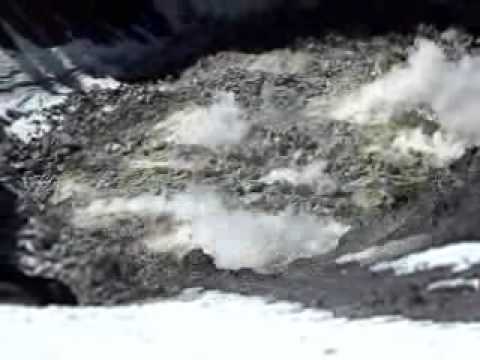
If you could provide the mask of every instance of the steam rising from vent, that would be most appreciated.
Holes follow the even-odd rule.
[[[157,125],[154,130],[167,133],[167,141],[178,144],[193,145],[201,145],[214,148],[220,146],[236,145],[240,143],[247,134],[250,128],[250,124],[246,120],[243,111],[236,102],[233,94],[229,93],[219,93],[213,104],[208,107],[195,106],[176,112],[163,122]]]
[[[294,215],[284,214],[276,216],[259,213],[228,209],[219,196],[213,193],[194,191],[174,196],[171,200],[160,196],[146,195],[130,199],[121,198],[95,201],[88,207],[77,211],[74,222],[78,226],[101,226],[116,218],[138,216],[143,217],[148,225],[148,219],[153,219],[147,235],[144,240],[147,247],[154,251],[163,252],[172,252],[182,255],[194,249],[201,249],[215,259],[216,265],[220,268],[233,269],[250,268],[260,271],[272,271],[289,263],[296,259],[309,257],[331,251],[337,246],[339,237],[347,231],[347,227],[331,219],[318,219],[308,215]]]
[[[465,151],[465,143],[459,140],[454,138],[448,134],[443,133],[439,131],[430,136],[422,132],[422,129],[416,128],[417,129],[402,131],[392,143],[392,147],[394,151],[404,155],[411,153],[421,153],[425,154],[431,158],[435,166],[441,167],[461,157]]]
[[[410,55],[406,66],[397,67],[374,82],[365,86],[355,93],[340,101],[331,113],[334,118],[361,123],[380,122],[387,121],[403,110],[420,105],[427,104],[434,110],[443,129],[451,132],[468,142],[476,144],[480,143],[480,57],[465,55],[458,61],[449,61],[441,48],[431,41],[420,39],[417,43],[416,50]]]
[[[281,168],[275,169],[259,180],[262,182],[268,184],[272,184],[276,182],[287,182],[293,185],[309,185],[316,189],[320,193],[325,194],[334,192],[337,186],[333,179],[328,176],[325,172],[326,163],[322,161],[318,161],[304,167],[296,168]]]

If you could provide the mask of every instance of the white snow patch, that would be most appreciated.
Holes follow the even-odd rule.
[[[411,274],[416,272],[429,270],[441,267],[447,267],[451,268],[453,272],[460,272],[468,270],[472,266],[480,263],[480,242],[467,242],[463,243],[452,244],[442,247],[429,249],[425,251],[411,254],[391,262],[385,262],[379,263],[371,267],[371,270],[377,272],[381,271],[392,270],[398,275],[402,275]]]
[[[87,91],[100,90],[113,90],[118,89],[121,85],[121,83],[114,79],[109,77],[100,78],[96,78],[86,75],[82,75],[77,78],[81,85],[83,90],[89,92]]]
[[[336,263],[341,265],[351,263],[358,263],[364,266],[376,263],[383,260],[398,257],[410,252],[417,250],[422,247],[426,243],[431,241],[431,236],[427,234],[418,234],[412,236],[389,242],[383,245],[375,245],[358,252],[345,254],[340,256],[336,259]]]
[[[14,135],[24,142],[28,142],[36,138],[39,138],[50,131],[51,128],[48,124],[44,115],[42,114],[35,113],[21,118],[12,123],[12,124],[5,129],[10,134]]]
[[[0,49],[0,117],[12,123],[6,127],[7,132],[14,134],[21,139],[28,142],[31,138],[40,136],[49,130],[41,110],[49,108],[64,102],[71,90],[59,84],[52,84],[51,89],[54,93],[37,84],[38,79],[33,78],[19,63],[16,52]]]
[[[173,114],[167,119],[158,124],[153,130],[167,134],[167,141],[178,144],[197,145],[201,145],[214,148],[220,146],[236,145],[240,143],[248,133],[251,126],[245,118],[244,113],[240,107],[236,102],[233,93],[219,93],[216,98],[213,104],[207,107],[195,106],[179,111]]]
[[[398,318],[378,318],[351,321],[341,318],[334,318],[330,312],[305,309],[295,304],[283,303],[269,303],[260,298],[210,292],[200,295],[186,295],[182,298],[163,301],[157,303],[109,308],[48,308],[42,309],[0,306],[0,337],[2,341],[2,353],[4,358],[47,360],[78,360],[108,358],[119,360],[130,360],[139,357],[143,360],[172,359],[178,360],[219,359],[289,359],[389,360],[420,359],[477,359],[480,339],[480,328],[478,324],[453,324],[449,326],[426,322],[419,322]]]
[[[431,292],[441,290],[456,289],[461,288],[463,289],[468,288],[477,292],[480,288],[480,279],[473,279],[455,278],[457,279],[452,279],[440,280],[432,283],[427,286],[427,291]]]
[[[276,182],[287,182],[296,185],[309,185],[313,187],[318,191],[322,193],[332,193],[337,187],[337,186],[333,179],[325,173],[326,162],[318,161],[303,167],[289,168],[282,168],[274,169],[258,181],[268,184],[272,184]]]
[[[170,199],[160,196],[146,195],[130,199],[120,198],[105,200],[96,200],[86,208],[77,210],[74,222],[77,226],[95,226],[122,216],[140,216],[147,220],[149,232],[144,240],[147,246],[154,251],[165,252],[175,252],[181,256],[193,249],[200,249],[213,257],[218,267],[230,269],[251,268],[261,272],[272,271],[287,264],[296,259],[309,257],[331,251],[337,246],[339,238],[347,231],[347,227],[329,218],[318,219],[308,215],[292,215],[288,214],[272,215],[256,212],[249,212],[242,210],[229,209],[216,194],[205,191],[193,191],[177,195]]]

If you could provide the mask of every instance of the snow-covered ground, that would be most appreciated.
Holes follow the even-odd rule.
[[[0,334],[3,358],[50,360],[64,359],[75,360],[113,358],[117,360],[128,359],[213,359],[370,359],[404,359],[412,356],[416,359],[476,359],[478,355],[478,344],[480,340],[480,325],[456,324],[449,325],[415,322],[398,318],[381,318],[356,321],[334,318],[327,312],[303,309],[293,304],[279,303],[269,303],[262,299],[217,293],[206,293],[202,295],[189,295],[179,299],[149,304],[108,309],[102,308],[69,309],[55,308],[40,309],[13,307],[0,307]]]
[[[429,249],[425,251],[414,253],[390,262],[384,262],[377,264],[372,267],[373,271],[393,270],[398,275],[410,274],[420,271],[424,271],[436,268],[443,267],[451,268],[452,272],[460,272],[468,270],[471,266],[480,264],[480,242],[464,242],[466,243],[450,244],[443,247]]]

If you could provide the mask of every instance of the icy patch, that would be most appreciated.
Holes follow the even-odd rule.
[[[9,99],[0,106],[0,117],[8,118],[8,113],[13,110],[22,114],[19,118],[14,120],[7,128],[7,132],[15,135],[24,142],[28,142],[35,138],[38,138],[49,132],[51,128],[48,123],[44,111],[61,104],[65,102],[69,95],[73,90],[66,88],[62,88],[62,93],[58,94],[53,94],[36,86],[28,88],[18,89],[8,96],[11,100]],[[85,75],[81,75],[76,78],[81,90],[87,92],[95,90],[113,90],[119,87],[120,83],[110,78],[94,78]]]
[[[150,304],[108,308],[54,308],[39,309],[4,306],[0,308],[0,332],[3,358],[48,360],[57,359],[80,360],[106,358],[114,358],[118,360],[129,360],[140,357],[144,360],[156,360],[160,358],[182,360],[196,360],[200,359],[223,360],[227,357],[232,360],[259,359],[288,359],[389,360],[420,359],[477,359],[480,330],[478,324],[453,324],[448,326],[426,322],[419,322],[398,318],[378,318],[352,321],[334,317],[330,312],[305,309],[290,303],[270,303],[260,298],[210,292],[200,295],[186,295],[180,298]]]
[[[404,156],[414,153],[420,153],[425,154],[431,158],[433,166],[442,167],[461,157],[464,154],[466,145],[463,141],[456,139],[452,136],[439,131],[435,132],[432,136],[426,134],[419,128],[412,130],[407,130],[400,132],[393,142],[392,145],[392,150]]]
[[[45,123],[45,119],[41,111],[62,103],[66,100],[67,96],[71,91],[60,84],[51,83],[42,85],[38,84],[38,79],[31,78],[33,75],[28,74],[17,62],[16,54],[0,49],[0,118],[11,124],[5,130],[25,141],[29,141],[31,138],[40,136],[50,129]]]
[[[31,115],[21,118],[16,121],[6,129],[8,133],[15,136],[26,143],[36,138],[40,138],[45,134],[49,132],[51,128],[48,124],[44,115],[42,114],[31,114]]]
[[[246,121],[243,111],[236,102],[233,94],[229,93],[220,93],[217,97],[213,104],[208,107],[195,106],[175,113],[155,127],[154,131],[166,134],[166,140],[173,143],[191,145],[201,145],[214,148],[220,146],[236,145],[240,143],[248,133],[251,125]]]
[[[69,92],[67,89],[63,89],[63,93],[54,94],[48,93],[39,87],[31,86],[32,87],[8,89],[1,96],[2,103],[0,105],[0,116],[9,120],[10,116],[7,114],[11,111],[14,111],[20,114],[26,114],[55,106],[64,102]]]
[[[480,57],[466,55],[458,61],[454,62],[447,59],[443,50],[433,42],[421,39],[417,43],[417,48],[410,56],[406,65],[393,68],[390,72],[343,99],[335,106],[330,115],[336,119],[361,123],[384,122],[391,119],[400,111],[425,104],[429,105],[438,116],[438,121],[444,129],[458,135],[466,141],[476,144],[480,142],[480,127],[478,122],[480,90]]]
[[[294,168],[281,168],[275,169],[259,180],[261,182],[268,184],[272,184],[276,182],[287,182],[293,185],[309,185],[316,189],[319,193],[332,193],[337,187],[333,179],[331,178],[324,172],[326,164],[327,163],[319,161],[308,165],[304,167]]]
[[[478,291],[480,288],[480,279],[470,279],[459,278],[455,279],[450,279],[437,281],[432,283],[427,286],[427,291],[432,292],[441,290],[468,289],[475,291]]]
[[[453,244],[438,248],[433,248],[419,253],[415,253],[390,262],[382,262],[371,267],[371,270],[377,272],[382,271],[393,270],[398,275],[405,275],[417,272],[429,270],[442,267],[448,267],[454,272],[462,272],[467,270],[471,267],[480,263],[480,243],[473,242]]]
[[[338,239],[347,231],[347,227],[331,219],[318,219],[308,215],[297,215],[283,214],[274,216],[268,214],[229,209],[216,194],[198,191],[177,195],[170,199],[160,196],[147,195],[130,199],[121,198],[95,201],[86,208],[77,210],[74,222],[77,226],[102,226],[118,217],[140,216],[146,220],[148,233],[144,241],[152,251],[165,252],[175,252],[181,256],[193,249],[201,249],[214,258],[217,267],[229,269],[251,268],[261,272],[273,271],[299,258],[311,257],[333,250],[338,244]]]

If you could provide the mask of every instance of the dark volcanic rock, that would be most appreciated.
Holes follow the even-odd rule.
[[[311,98],[341,93],[372,79],[368,76],[379,54],[390,54],[392,48],[403,57],[416,34],[398,35],[358,39],[332,35],[316,39],[302,39],[280,55],[287,57],[296,51],[313,60],[297,71],[289,74],[254,67],[261,55],[280,56],[276,52],[257,55],[229,51],[203,58],[184,72],[179,79],[123,85],[118,89],[74,95],[53,111],[63,114],[64,120],[43,138],[26,144],[16,143],[11,152],[12,164],[20,164],[19,172],[32,203],[43,210],[48,227],[56,228],[50,242],[35,238],[31,243],[34,272],[47,277],[66,279],[78,295],[80,303],[107,305],[143,301],[150,298],[174,296],[186,288],[199,287],[300,302],[306,306],[330,309],[341,316],[403,315],[414,318],[444,320],[478,320],[478,291],[427,291],[430,283],[456,276],[478,277],[477,270],[453,275],[448,268],[401,276],[388,272],[374,273],[367,268],[370,263],[402,256],[417,250],[464,240],[477,235],[474,217],[478,201],[476,193],[477,155],[473,150],[449,169],[426,170],[424,187],[408,189],[408,193],[398,197],[394,186],[386,186],[375,177],[375,185],[394,201],[364,210],[355,206],[348,185],[357,180],[372,180],[368,174],[373,165],[357,156],[365,142],[364,134],[354,126],[325,119],[311,125],[302,111]],[[114,216],[98,226],[78,226],[74,223],[75,211],[98,199],[129,198],[142,194],[177,194],[192,184],[210,186],[227,197],[234,207],[273,214],[289,209],[315,216],[333,216],[353,227],[334,252],[310,259],[297,261],[273,274],[262,274],[246,269],[232,271],[216,269],[212,258],[197,250],[180,259],[171,254],[157,253],[145,249],[141,240],[149,237],[152,227],[169,230],[169,217]],[[216,151],[204,147],[170,143],[152,130],[177,111],[210,105],[217,91],[231,92],[249,121],[255,122],[248,136],[241,145]],[[305,165],[317,160],[325,160],[328,174],[338,186],[326,194],[309,185],[295,186],[287,182],[263,183],[258,180],[272,169]],[[373,246],[384,246],[376,259],[357,264],[336,264],[337,257],[366,250]],[[168,155],[199,166],[199,170],[170,168],[161,161]],[[161,164],[155,169],[133,169],[128,166],[131,159],[149,159]],[[412,172],[423,170],[414,165]]]
[[[68,286],[58,280],[45,278],[36,276],[28,276],[24,274],[12,265],[2,265],[0,267],[0,303],[43,306],[55,304],[72,306],[78,304],[77,297]]]
[[[58,280],[34,276],[29,276],[24,273],[18,262],[20,232],[27,225],[27,217],[18,210],[19,204],[18,197],[3,181],[0,184],[0,303],[35,305],[45,305],[54,304],[73,305],[77,304],[76,296],[72,292],[69,287]],[[3,169],[3,175],[5,175],[5,165]]]
[[[23,225],[25,225],[26,220],[17,213],[17,196],[3,184],[0,184],[0,205],[1,203],[0,212],[0,264],[10,264],[15,262],[17,233]]]
[[[431,186],[430,190],[396,210],[365,219],[363,225],[354,228],[342,238],[340,247],[338,251],[343,253],[357,251],[364,246],[382,245],[390,241],[418,237],[417,249],[457,242],[480,239],[480,227],[477,220],[477,215],[480,210],[480,194],[479,190],[480,157],[477,148],[472,148],[460,159],[451,165],[448,176],[443,179],[433,177],[430,181]]]
[[[99,75],[111,75],[124,79],[149,79],[143,83],[123,85],[118,89],[71,95],[66,104],[51,110],[62,115],[63,123],[52,124],[54,132],[27,144],[16,142],[8,156],[28,195],[28,215],[43,215],[45,230],[28,242],[27,249],[17,250],[18,231],[26,221],[16,213],[16,197],[5,188],[0,188],[2,226],[0,252],[6,265],[0,269],[0,295],[4,300],[38,304],[77,302],[74,294],[56,279],[67,279],[83,304],[116,304],[178,294],[184,288],[199,287],[296,301],[308,306],[332,309],[338,315],[357,317],[399,314],[415,318],[477,321],[479,291],[428,292],[429,283],[454,276],[447,268],[404,276],[371,272],[364,264],[336,264],[336,257],[383,245],[377,260],[391,259],[417,250],[480,237],[476,219],[480,200],[478,191],[479,155],[473,150],[449,169],[426,170],[424,188],[409,189],[407,196],[375,177],[376,184],[391,201],[365,210],[356,207],[349,185],[371,171],[357,156],[366,136],[353,126],[328,119],[305,125],[303,109],[311,98],[338,94],[368,81],[379,55],[404,58],[415,34],[403,32],[423,21],[443,27],[457,23],[478,31],[477,13],[480,5],[472,1],[333,1],[259,1],[230,3],[210,1],[205,8],[193,1],[79,2],[69,5],[55,1],[40,2],[10,1],[0,15],[8,24],[4,40],[9,46],[28,53],[14,37],[16,31],[44,47],[72,41],[64,35],[68,29],[75,39],[86,38],[109,45],[132,41],[146,46],[140,51],[125,50],[84,62],[77,51],[65,49],[64,53],[79,69]],[[213,186],[239,208],[276,214],[287,209],[320,217],[329,215],[353,226],[336,251],[313,259],[297,261],[276,274],[262,274],[249,270],[231,271],[215,269],[214,260],[196,249],[180,260],[170,254],[148,252],[140,242],[155,225],[167,227],[165,217],[144,219],[134,216],[115,218],[102,227],[76,227],[73,221],[75,210],[98,198],[130,197],[147,192],[153,194],[178,193],[191,184]],[[155,142],[155,127],[176,111],[212,104],[212,96],[219,91],[232,92],[248,121],[256,121],[243,144],[224,151]],[[283,181],[267,184],[258,180],[270,170],[285,167],[302,166],[316,160],[322,160],[338,187],[325,194],[308,185],[296,186]],[[279,74],[252,54],[287,44],[289,48],[282,56],[299,50],[306,61],[300,74],[289,74],[280,66]],[[161,164],[167,151],[182,160],[199,158],[204,169],[171,169]],[[152,159],[153,168],[137,170],[129,160]],[[356,36],[318,35],[331,28],[353,31]],[[23,274],[25,263],[33,259],[32,272],[43,276],[31,277]],[[154,81],[153,75],[178,74],[178,80]],[[397,29],[397,34],[366,38],[358,34],[380,33]],[[195,60],[201,55],[224,49],[233,50]],[[477,269],[454,275],[478,277]],[[51,15],[45,22],[45,12],[59,15],[59,22]],[[292,41],[300,35],[316,37]],[[279,54],[266,53],[276,61]]]

